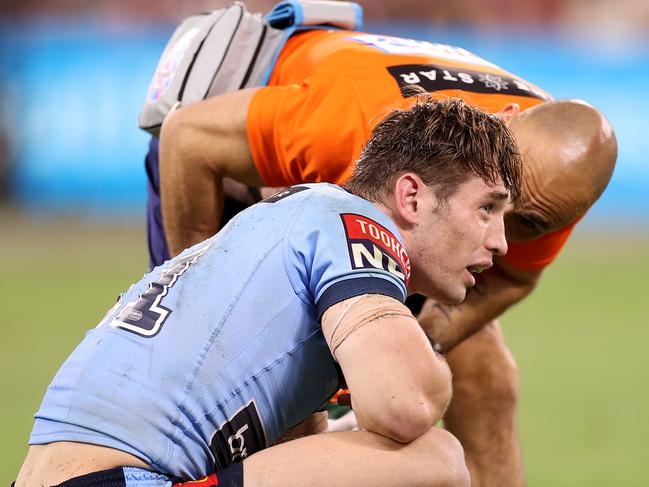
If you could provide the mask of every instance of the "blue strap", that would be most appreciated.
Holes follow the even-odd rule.
[[[277,60],[282,49],[287,40],[297,31],[323,29],[333,30],[341,28],[329,25],[304,25],[304,12],[302,4],[299,0],[285,0],[276,4],[266,16],[265,19],[271,27],[285,31],[284,37],[277,50],[268,69],[264,75],[261,86],[267,85]],[[363,11],[361,6],[355,3],[350,2],[355,12],[355,23],[352,30],[357,30],[362,27],[363,19]]]
[[[285,29],[292,27],[302,25],[303,21],[303,8],[299,1],[293,0],[289,0],[277,3],[266,16],[266,21],[273,27],[279,29]]]
[[[302,4],[299,0],[287,0],[277,3],[266,16],[265,20],[274,28],[282,30],[290,28],[299,29],[307,26],[304,23],[304,8]],[[354,25],[349,30],[358,30],[362,28],[363,20],[363,11],[361,6],[354,2],[349,2],[355,13]],[[318,27],[323,28],[331,28],[331,26],[320,25],[320,26],[311,25],[310,28]]]

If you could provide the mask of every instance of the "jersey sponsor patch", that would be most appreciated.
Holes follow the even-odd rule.
[[[215,457],[215,469],[219,471],[236,462],[240,462],[248,456],[266,447],[266,435],[255,403],[252,399],[248,404],[240,409],[215,432],[210,443],[210,448]]]
[[[343,223],[347,239],[351,265],[353,269],[382,269],[389,272],[403,281],[407,285],[410,275],[410,263],[406,250],[398,239],[394,236],[392,232],[373,220],[361,215],[344,213],[340,215]]]
[[[546,93],[519,79],[503,75],[431,64],[410,64],[391,66],[386,68],[397,83],[404,98],[417,93],[407,87],[418,86],[429,92],[445,90],[458,90],[490,94],[500,94],[529,97],[544,100],[551,99]]]

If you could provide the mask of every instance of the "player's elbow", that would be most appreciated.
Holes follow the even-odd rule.
[[[413,441],[431,429],[441,417],[439,414],[439,409],[435,403],[431,404],[424,400],[418,400],[408,404],[400,404],[386,405],[382,409],[381,413],[368,420],[358,417],[359,424],[369,430],[391,439],[397,442],[406,444]]]
[[[452,393],[451,376],[449,368],[443,360],[439,360],[435,369],[419,387],[414,387],[406,394],[400,396],[396,395],[388,395],[382,402],[382,406],[373,410],[371,416],[367,419],[368,427],[363,422],[363,417],[358,418],[361,426],[401,443],[409,443],[428,431],[443,418],[451,399]]]
[[[434,408],[431,408],[423,404],[419,404],[411,408],[402,411],[397,415],[393,415],[390,421],[388,428],[384,433],[384,435],[400,443],[406,444],[413,441],[431,429],[437,422],[434,412]]]

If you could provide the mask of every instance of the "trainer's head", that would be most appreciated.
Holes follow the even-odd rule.
[[[545,103],[513,115],[509,121],[509,127],[515,136],[523,158],[523,175],[521,199],[516,208],[506,216],[506,228],[508,239],[515,241],[531,239],[560,228],[575,220],[589,209],[603,192],[612,175],[617,153],[617,146],[614,131],[607,119],[595,108],[581,100],[560,100]]]
[[[456,99],[434,101],[428,96],[423,96],[408,110],[395,110],[376,126],[360,157],[346,186],[351,192],[371,201],[388,214],[398,227],[410,257],[412,271],[410,289],[445,302],[459,302],[464,298],[467,287],[475,284],[474,274],[491,266],[493,255],[505,254],[506,250],[503,215],[509,199],[518,200],[521,173],[520,158],[514,137],[498,117],[484,113]]]

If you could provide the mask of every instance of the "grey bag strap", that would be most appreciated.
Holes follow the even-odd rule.
[[[193,15],[184,20],[176,30],[165,48],[155,71],[139,116],[138,126],[154,135],[158,135],[160,127],[168,113],[177,105],[185,105],[220,94],[248,87],[261,86],[266,84],[279,53],[286,40],[298,28],[325,28],[324,24],[357,29],[362,21],[362,11],[359,6],[350,2],[338,2],[311,0],[291,0],[278,3],[265,20],[260,15],[248,12],[242,2],[236,2],[228,7],[203,14]]]

